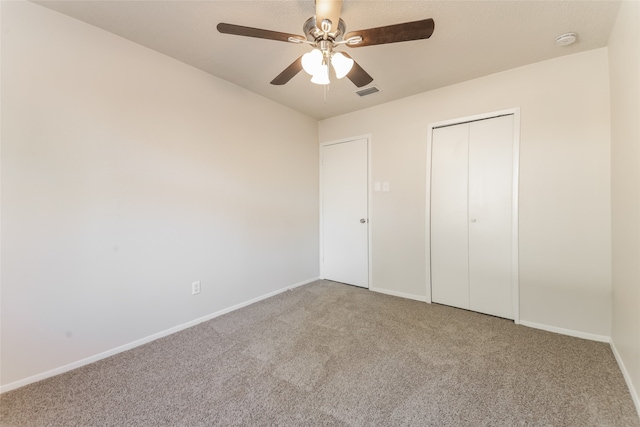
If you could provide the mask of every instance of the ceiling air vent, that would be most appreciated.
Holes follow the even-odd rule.
[[[355,93],[361,97],[367,96],[378,92],[381,91],[375,86],[371,86],[357,91]]]

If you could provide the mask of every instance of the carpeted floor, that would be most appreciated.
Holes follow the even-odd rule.
[[[0,423],[4,426],[129,426],[292,425],[387,426],[640,426],[628,389],[608,344],[588,341],[519,326],[510,321],[438,305],[416,302],[330,282],[321,281],[290,291],[137,348],[65,374],[3,394],[0,398]]]

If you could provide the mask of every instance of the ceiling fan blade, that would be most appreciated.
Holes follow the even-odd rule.
[[[284,85],[290,80],[298,73],[302,70],[302,56],[301,56],[284,70],[275,78],[270,82],[273,85]]]
[[[261,29],[225,23],[220,23],[216,26],[219,32],[227,34],[244,36],[288,42],[290,38],[295,38],[301,40],[307,40],[303,36]]]
[[[354,59],[354,64],[349,72],[346,76],[350,80],[359,88],[367,85],[373,81],[373,79]],[[352,60],[351,56],[344,52],[341,53]]]
[[[335,32],[338,28],[343,0],[315,0],[316,6],[316,19],[317,27],[321,29],[321,24],[324,19],[329,19],[332,24],[331,28],[329,32]]]
[[[429,38],[433,33],[435,26],[434,20],[430,18],[423,20],[403,23],[351,32],[344,36],[345,40],[355,36],[361,36],[363,40],[357,44],[346,44],[350,47],[359,47],[400,42],[416,40]]]

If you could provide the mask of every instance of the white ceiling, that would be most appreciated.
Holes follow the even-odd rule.
[[[347,32],[427,18],[435,19],[435,33],[427,40],[354,48],[343,47],[373,78],[381,92],[362,98],[355,94],[356,87],[347,79],[336,80],[334,76],[325,97],[323,87],[310,83],[309,76],[302,71],[284,86],[272,86],[269,82],[298,57],[311,48],[304,45],[221,34],[215,28],[221,22],[302,35],[302,25],[315,11],[314,0],[247,1],[187,0],[157,1],[150,0],[86,1],[77,0],[57,1],[48,0],[37,3],[81,20],[163,53],[317,119],[321,119],[357,110],[448,85],[555,57],[606,46],[620,3],[616,1],[570,0],[450,1],[346,0],[341,15],[346,24]],[[556,36],[569,31],[578,32],[578,41],[569,47],[557,47],[554,42]]]

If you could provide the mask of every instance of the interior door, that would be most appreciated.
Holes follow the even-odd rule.
[[[514,122],[513,114],[432,129],[431,208],[431,279],[432,301],[444,304],[512,319],[516,316],[513,304],[512,262],[513,163],[513,148]]]
[[[321,147],[322,166],[322,275],[326,279],[367,288],[369,287],[368,238],[368,143],[365,138],[350,141],[325,145]]]

